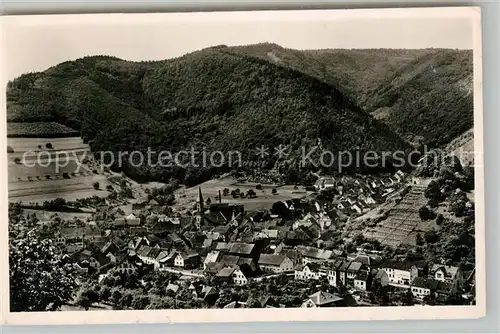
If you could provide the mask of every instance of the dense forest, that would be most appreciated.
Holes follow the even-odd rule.
[[[319,79],[338,88],[348,98],[361,108],[387,124],[404,139],[415,145],[426,144],[433,147],[442,146],[473,127],[473,50],[431,49],[408,50],[404,49],[331,49],[302,51],[283,48],[275,44],[263,43],[261,44],[227,48],[227,52],[249,55],[272,62],[280,66],[290,67]]]
[[[248,164],[245,168],[255,169],[255,148],[265,145],[273,148],[281,144],[290,146],[290,154],[281,161],[271,154],[261,167],[269,169],[277,167],[296,170],[302,147],[310,148],[319,145],[330,152],[372,150],[376,152],[401,150],[408,151],[411,147],[407,142],[437,145],[445,144],[472,126],[472,98],[463,91],[468,89],[470,53],[448,50],[331,50],[301,51],[285,49],[273,44],[259,44],[245,47],[217,46],[188,54],[182,57],[156,62],[130,62],[107,56],[92,56],[62,63],[43,72],[26,74],[8,83],[8,122],[56,122],[80,132],[89,142],[93,151],[145,150],[149,147],[154,151],[168,150],[173,152],[192,147],[224,151],[240,150]],[[132,167],[126,164],[121,168],[132,177],[139,180],[168,180],[171,176],[192,185],[226,170],[228,166],[207,169]],[[441,80],[429,75],[429,68],[439,69]],[[352,166],[354,170],[370,171],[364,166]],[[386,117],[380,117],[380,109],[388,111]],[[420,135],[419,141],[413,140],[416,134]],[[457,84],[461,90],[451,89]]]

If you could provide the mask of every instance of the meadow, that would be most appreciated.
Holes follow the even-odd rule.
[[[198,198],[198,188],[201,188],[205,202],[209,197],[212,203],[218,202],[219,190],[223,195],[223,191],[226,187],[230,191],[239,189],[241,193],[246,194],[248,190],[252,189],[256,193],[256,197],[252,198],[233,198],[231,194],[221,197],[222,203],[237,204],[243,204],[246,211],[257,211],[270,209],[275,202],[290,199],[300,199],[308,196],[312,193],[305,191],[304,187],[300,186],[296,189],[294,185],[283,185],[261,184],[262,189],[256,189],[258,183],[248,182],[243,182],[232,177],[222,177],[224,178],[210,180],[194,187],[186,188],[181,188],[176,191],[176,208],[192,209]],[[272,189],[276,189],[276,194],[272,194]]]

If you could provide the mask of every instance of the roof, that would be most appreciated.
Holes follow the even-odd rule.
[[[146,245],[142,245],[137,251],[137,255],[139,256],[143,256],[144,257],[148,256],[152,248],[152,247]]]
[[[342,271],[346,271],[350,265],[350,262],[346,260],[343,260],[342,264],[340,266],[339,270]]]
[[[165,262],[173,258],[177,253],[178,252],[174,249],[171,250],[171,251],[167,253],[168,252],[163,251],[158,255],[157,260],[160,262]]]
[[[207,286],[203,288],[204,292],[204,296],[203,297],[204,299],[211,295],[217,295],[218,293],[217,289],[214,287]]]
[[[415,264],[411,262],[403,261],[385,261],[381,266],[381,268],[385,268],[396,269],[400,270],[409,271]]]
[[[293,249],[282,249],[280,253],[280,255],[283,255],[289,258],[294,259],[301,255],[300,254],[300,253]]]
[[[208,238],[204,240],[202,246],[202,248],[207,248],[211,247],[212,243],[213,243],[213,239],[209,238]]]
[[[277,229],[265,229],[260,232],[266,235],[270,238],[274,239],[278,238],[279,232],[279,230]]]
[[[216,250],[227,250],[231,249],[232,244],[230,244],[223,242],[218,242],[216,246]]]
[[[328,259],[332,257],[333,253],[331,250],[326,250],[320,249],[313,247],[301,246],[297,246],[296,248],[297,250],[302,256],[311,258],[324,260]]]
[[[60,233],[63,237],[68,239],[73,238],[77,238],[82,237],[82,228],[69,227],[67,228],[62,228],[60,229]]]
[[[127,218],[126,222],[128,226],[129,225],[133,226],[140,225],[140,220],[139,218],[135,218],[131,219]]]
[[[310,271],[315,272],[317,272],[321,267],[322,266],[318,263],[310,262],[312,263],[308,263],[305,265],[297,266],[296,270],[302,271],[307,267]]]
[[[237,264],[241,269],[241,266],[246,265],[250,266],[251,267],[254,260],[250,258],[246,258],[240,257]]]
[[[226,265],[231,266],[236,265],[238,264],[239,258],[238,256],[230,255],[224,255],[220,261]]]
[[[101,267],[111,262],[110,258],[107,257],[103,254],[99,252],[97,252],[92,255],[92,256],[99,264]]]
[[[221,233],[217,232],[211,231],[213,232],[206,232],[204,233],[206,237],[210,239],[217,240],[220,238],[220,234]]]
[[[170,283],[169,283],[166,288],[167,292],[168,290],[172,290],[173,292],[177,292],[179,289],[179,285],[174,284]]]
[[[182,240],[175,232],[171,232],[173,233],[169,234],[169,238],[174,242],[176,243],[181,242],[182,242]]]
[[[240,243],[234,243],[231,248],[230,251],[230,253],[237,254],[250,255],[254,249],[255,245],[254,244]]]
[[[444,271],[446,277],[453,278],[457,273],[459,269],[458,267],[449,266],[437,264],[434,264],[431,269],[431,272],[434,273],[438,270],[440,269]]]
[[[272,265],[279,266],[285,261],[286,257],[285,255],[264,254],[263,254],[261,254],[258,263],[260,265]]]
[[[216,277],[230,277],[232,275],[236,268],[234,267],[227,267],[222,269],[217,273]]]
[[[149,257],[155,259],[159,256],[162,250],[160,249],[162,248],[157,248],[153,247],[147,255]]]
[[[425,288],[429,289],[433,291],[449,291],[451,286],[447,283],[433,279],[429,279],[421,277],[417,277],[412,281],[412,286],[420,288]]]
[[[199,255],[196,251],[192,250],[188,250],[185,252],[180,253],[180,256],[185,260],[199,256]]]
[[[364,271],[359,271],[361,272],[358,272],[355,278],[355,280],[357,280],[366,281],[368,278],[368,273]]]
[[[115,224],[115,225],[120,226],[126,225],[126,221],[125,218],[118,218],[114,220]]]
[[[359,262],[353,261],[348,268],[347,271],[352,272],[358,272],[361,268],[363,264]]]
[[[336,295],[328,293],[328,292],[319,291],[309,296],[309,299],[311,299],[315,305],[323,305],[332,303],[343,300],[344,299]]]
[[[230,227],[230,225],[217,225],[213,231],[215,233],[221,234],[225,234],[229,231]]]
[[[204,261],[205,265],[207,263],[213,262],[216,262],[220,254],[220,252],[218,251],[211,251],[206,257]]]
[[[224,268],[224,264],[220,262],[209,262],[211,263],[207,263],[204,272],[214,274],[218,273],[220,270]]]

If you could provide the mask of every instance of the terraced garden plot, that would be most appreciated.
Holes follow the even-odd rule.
[[[38,163],[33,162],[34,166],[31,167],[27,165],[21,164],[9,163],[8,168],[8,178],[9,182],[24,181],[29,181],[30,179],[47,179],[48,176],[52,179],[62,178],[66,172],[69,176],[73,173],[86,173],[91,174],[87,167],[83,166],[79,166],[77,162],[73,160],[59,162],[49,161]]]
[[[52,144],[53,150],[62,150],[89,149],[88,145],[83,143],[83,139],[79,137],[68,137],[64,138],[7,138],[7,145],[13,148],[15,152],[24,152],[30,150],[34,150],[38,149],[39,144],[44,151],[46,148],[46,144],[48,143]]]
[[[93,158],[88,145],[83,143],[82,138],[71,137],[67,138],[8,138],[8,152],[15,151],[8,154],[8,183],[9,201],[14,202],[20,201],[24,203],[37,202],[42,202],[60,197],[69,201],[92,196],[107,197],[109,193],[105,189],[110,183],[104,175],[96,174],[91,171],[88,165],[82,163],[85,157],[91,159]],[[35,153],[40,151],[45,151],[49,153],[44,155],[39,160]],[[28,159],[22,160],[23,154],[31,150]],[[99,189],[94,189],[94,182],[99,182]],[[47,143],[52,143],[52,149],[45,148]]]
[[[401,244],[415,244],[416,230],[422,229],[422,222],[418,213],[419,208],[427,202],[424,193],[425,187],[419,186],[412,186],[412,189],[406,194],[402,200],[389,211],[388,216],[385,220],[381,222],[375,227],[367,229],[364,233],[365,237],[375,239],[385,245],[396,247]]]
[[[9,202],[18,202],[20,201],[24,203],[37,202],[41,203],[47,200],[59,198],[63,198],[69,201],[73,201],[79,198],[92,197],[90,196],[107,197],[109,193],[105,189],[109,183],[104,175],[90,175],[88,176],[82,176],[69,179],[45,180],[41,180],[17,182],[9,182]],[[97,191],[93,186],[94,182],[99,182],[101,188]]]

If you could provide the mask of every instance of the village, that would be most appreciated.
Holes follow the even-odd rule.
[[[418,206],[415,210],[418,220],[403,236],[399,237],[406,218],[396,225],[398,207],[410,200],[421,201],[429,179],[419,178],[398,170],[394,175],[374,177],[360,175],[346,176],[319,176],[314,186],[288,185],[284,186],[260,184],[253,181],[238,180],[226,175],[216,182],[212,181],[187,189],[169,184],[147,189],[143,197],[123,199],[120,194],[132,192],[126,181],[115,181],[108,175],[110,195],[106,198],[95,197],[75,202],[60,203],[58,208],[91,207],[93,213],[80,218],[67,213],[62,216],[47,209],[24,214],[21,204],[12,203],[10,207],[19,212],[20,225],[34,229],[40,238],[52,240],[61,257],[79,273],[78,284],[102,291],[107,286],[106,296],[87,302],[86,309],[94,303],[103,303],[112,309],[131,307],[132,302],[124,303],[124,296],[111,294],[116,277],[135,277],[144,288],[147,284],[142,277],[163,274],[159,284],[167,296],[176,296],[182,291],[189,291],[176,298],[190,298],[199,301],[189,307],[243,308],[248,307],[309,307],[446,304],[451,295],[459,295],[468,302],[475,272],[463,272],[457,264],[430,263],[420,259],[411,261],[390,251],[400,245],[415,245],[415,232],[419,227]],[[270,291],[256,301],[245,294],[234,294],[235,289],[244,291],[266,282],[273,282],[278,289],[297,284],[301,293],[290,302],[285,302]],[[77,305],[81,291],[74,295]],[[260,206],[254,206],[261,199]]]

